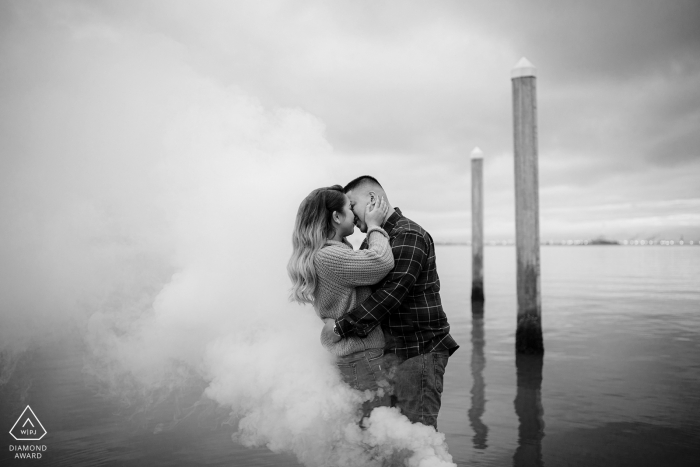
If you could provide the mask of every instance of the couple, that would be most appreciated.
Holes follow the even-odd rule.
[[[322,345],[336,357],[336,363],[346,383],[355,389],[377,391],[375,399],[365,403],[363,409],[365,417],[376,406],[396,406],[412,422],[437,427],[445,369],[449,356],[459,347],[449,333],[449,325],[441,304],[433,241],[428,232],[393,208],[379,182],[371,176],[361,176],[344,187],[338,185],[314,190],[302,201],[297,214],[293,237],[293,252],[288,264],[288,272],[292,282],[291,299],[300,303],[311,303],[325,323],[321,336]],[[368,236],[356,252],[345,238],[353,233],[355,225]]]

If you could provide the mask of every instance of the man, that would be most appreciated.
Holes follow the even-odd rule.
[[[440,407],[444,372],[449,356],[459,347],[449,333],[450,328],[441,304],[439,279],[436,269],[434,246],[431,236],[420,226],[404,216],[398,208],[393,208],[379,182],[371,176],[361,176],[349,183],[344,190],[350,201],[352,210],[355,215],[355,225],[363,232],[368,231],[364,217],[366,205],[382,198],[390,207],[382,227],[388,233],[396,266],[374,289],[372,295],[360,305],[336,321],[327,323],[340,338],[355,335],[362,337],[381,323],[386,339],[386,353],[396,361],[391,378],[394,384],[393,404],[413,422],[419,422],[437,428],[437,418]],[[360,249],[368,248],[365,240]]]

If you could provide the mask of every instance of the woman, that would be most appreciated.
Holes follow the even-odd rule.
[[[303,200],[298,210],[293,235],[293,251],[287,269],[293,284],[290,299],[302,303],[312,303],[318,315],[324,322],[337,319],[365,300],[371,293],[369,285],[376,284],[394,267],[394,261],[387,234],[381,227],[389,208],[383,199],[367,205],[365,215],[369,249],[355,251],[345,238],[354,232],[354,217],[348,197],[344,194],[341,186],[335,186],[314,190]],[[382,387],[373,400],[366,402],[363,407],[365,417],[376,406],[389,405],[388,384],[382,373],[384,338],[382,329],[378,326],[364,338],[354,337],[342,339],[331,332],[322,332],[321,339],[322,345],[336,357],[336,363],[345,381],[354,389],[376,391]]]

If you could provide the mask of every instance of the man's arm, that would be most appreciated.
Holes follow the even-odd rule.
[[[335,321],[335,332],[342,337],[347,337],[354,334],[363,338],[392,312],[400,306],[404,299],[415,283],[424,266],[427,265],[427,260],[429,253],[427,245],[421,235],[415,232],[408,231],[401,233],[394,238],[392,247],[395,263],[395,267],[387,276],[381,287],[355,309]]]

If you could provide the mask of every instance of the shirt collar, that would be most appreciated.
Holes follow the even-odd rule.
[[[392,231],[399,219],[403,217],[401,210],[397,207],[396,207],[390,217],[386,220],[382,226],[382,227],[388,234]]]

